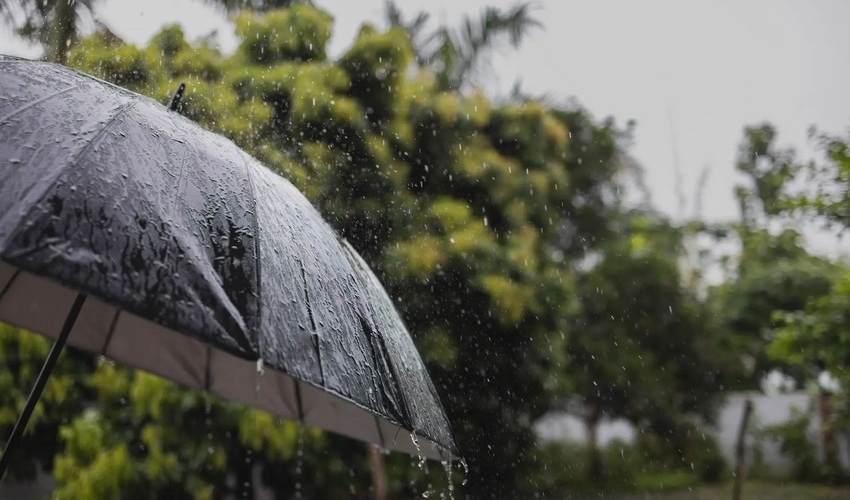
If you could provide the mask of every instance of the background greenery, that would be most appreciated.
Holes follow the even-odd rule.
[[[844,138],[812,133],[824,156],[808,165],[777,143],[770,124],[745,128],[738,156],[740,219],[730,224],[674,223],[649,206],[626,204],[627,177],[640,173],[627,151],[631,125],[594,117],[578,106],[565,106],[515,93],[492,100],[475,89],[490,50],[504,42],[517,46],[538,23],[527,4],[505,11],[489,9],[455,29],[426,30],[427,13],[409,17],[390,3],[387,30],[365,24],[351,47],[336,60],[326,56],[334,20],[307,2],[215,2],[233,13],[241,43],[234,55],[219,54],[207,41],[187,41],[179,26],[164,27],[145,48],[126,44],[105,29],[78,39],[75,22],[98,6],[96,1],[0,1],[0,17],[14,4],[29,13],[21,34],[43,40],[48,57],[165,102],[181,81],[188,86],[179,112],[222,134],[295,183],[373,267],[393,297],[427,363],[469,465],[469,472],[454,471],[457,498],[510,498],[534,493],[654,491],[722,480],[728,473],[714,442],[697,428],[712,422],[726,391],[758,388],[763,375],[776,368],[806,384],[824,370],[846,382],[850,343],[850,273],[846,264],[808,253],[799,232],[800,224],[824,221],[843,231],[850,220],[850,151]],[[58,480],[56,498],[252,498],[260,487],[272,490],[277,498],[363,498],[371,487],[366,449],[362,444],[298,425],[70,350],[65,353],[38,407],[11,472],[15,478],[29,478],[40,467]],[[0,325],[0,436],[8,435],[49,345],[39,336]],[[393,454],[386,457],[392,498],[448,491],[446,473],[438,464],[420,468],[417,459]],[[589,432],[587,446],[538,446],[531,425],[554,408],[581,414]],[[773,431],[798,458],[797,480],[841,480],[841,471],[815,466],[794,425]],[[623,417],[640,430],[637,443],[596,446],[595,428],[602,417]],[[710,264],[726,268],[724,283],[709,287],[703,275]],[[728,257],[704,251],[720,242],[734,242],[741,250]],[[847,405],[839,394],[835,429],[846,427]],[[802,178],[812,189],[791,189]]]

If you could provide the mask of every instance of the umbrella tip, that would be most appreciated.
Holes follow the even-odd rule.
[[[176,111],[180,103],[183,93],[185,89],[185,83],[181,82],[178,88],[172,97],[168,109],[171,111]]]

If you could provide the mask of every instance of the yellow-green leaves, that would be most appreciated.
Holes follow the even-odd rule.
[[[141,372],[137,372],[133,378],[133,382],[130,389],[130,393],[136,412],[142,415],[149,415],[155,419],[159,419],[163,417],[164,403],[171,397],[172,388],[172,384],[158,377]]]
[[[424,357],[445,369],[453,369],[458,361],[458,354],[453,335],[445,326],[434,326],[422,334],[418,346]]]
[[[292,421],[285,421],[266,412],[255,410],[248,410],[242,414],[239,423],[239,440],[251,449],[274,460],[286,460],[291,458],[295,455],[299,438],[299,431],[307,434],[306,439],[313,441],[320,439],[321,433],[314,428],[306,429],[299,429],[300,424]]]
[[[109,436],[109,429],[97,410],[89,410],[69,424],[61,428],[60,435],[67,449],[65,453],[55,459],[53,472],[59,484],[53,498],[73,500],[122,499],[122,487],[132,474],[127,444],[114,442]]]
[[[383,34],[368,25],[363,27],[353,45],[338,63],[350,76],[352,83],[351,94],[363,104],[365,108],[369,108],[374,119],[387,119],[396,114],[404,114],[408,103],[400,98],[399,87],[405,85],[405,74],[413,57],[410,43],[404,31],[399,28],[393,28]]]
[[[96,370],[87,378],[90,385],[96,392],[100,403],[104,403],[124,397],[128,393],[131,383],[131,378],[127,369],[116,366],[114,362],[104,359],[99,362]]]
[[[489,296],[493,306],[493,310],[501,324],[507,326],[515,325],[523,319],[534,296],[534,291],[530,286],[518,282],[500,274],[491,274],[482,277],[481,281],[486,292]]]
[[[397,247],[389,251],[389,259],[395,268],[404,273],[421,280],[426,279],[437,271],[443,264],[447,257],[443,249],[443,242],[441,238],[429,235],[420,235],[409,241],[398,243]]]
[[[310,6],[297,4],[287,9],[271,11],[262,16],[246,11],[238,15],[235,20],[237,33],[242,40],[239,50],[252,64],[271,64],[283,61],[305,61],[325,58],[326,45],[330,38],[333,21],[332,16]]]
[[[97,36],[82,40],[69,55],[69,65],[82,70],[116,84],[143,93],[151,80],[151,73],[158,65],[158,59],[156,55],[139,49],[133,45],[125,44],[116,46],[107,44]]]

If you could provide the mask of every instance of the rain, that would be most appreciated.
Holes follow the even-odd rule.
[[[850,411],[845,394],[850,348],[850,248],[842,238],[850,224],[850,140],[847,116],[846,32],[839,21],[850,13],[844,4],[785,0],[774,11],[756,1],[682,4],[674,2],[492,1],[175,0],[132,3],[121,0],[0,1],[0,485],[0,499],[185,498],[227,500],[354,498],[525,499],[844,498],[850,483]]]

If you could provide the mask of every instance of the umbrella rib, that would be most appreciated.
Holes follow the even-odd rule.
[[[61,95],[79,87],[81,85],[72,85],[70,87],[60,90],[36,100],[29,103],[15,110],[0,118],[0,124],[3,124],[15,116],[25,111],[46,101]]]
[[[263,336],[261,332],[262,318],[262,261],[259,242],[260,236],[260,232],[258,220],[257,197],[257,189],[252,174],[251,157],[243,152],[243,158],[246,171],[246,177],[251,194],[252,214],[252,223],[254,235],[253,241],[256,266],[256,317],[251,325],[247,325],[249,329],[253,328],[256,334],[257,344],[257,355],[261,360],[263,357]]]
[[[12,284],[21,272],[20,268],[15,267],[15,270],[9,280],[5,285],[0,293],[0,301],[3,297],[8,291],[11,287]]]
[[[298,419],[301,424],[305,424],[304,419],[305,416],[303,406],[301,393],[300,384],[299,380],[293,377],[292,379],[294,383],[295,387],[296,402],[297,404]]]
[[[121,313],[122,309],[116,306],[116,312],[111,321],[109,329],[101,351],[101,356],[106,356],[107,351],[117,325],[118,320]]]
[[[212,349],[207,343],[206,350],[206,359],[204,377],[204,390],[209,392],[211,387],[211,365],[212,353]]]

